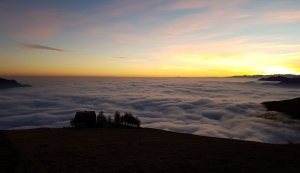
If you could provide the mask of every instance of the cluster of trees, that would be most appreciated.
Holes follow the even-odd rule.
[[[110,116],[106,117],[103,112],[104,111],[100,111],[98,115],[97,114],[97,118],[96,122],[97,126],[103,127],[118,126],[123,125],[135,127],[140,127],[140,124],[141,122],[138,117],[133,116],[130,112],[128,114],[126,111],[124,115],[121,115],[117,110],[114,115],[114,119],[113,120]]]
[[[106,117],[103,112],[104,111],[100,111],[96,118],[96,124],[89,124],[89,127],[94,127],[95,125],[98,127],[116,127],[125,126],[136,127],[140,127],[141,122],[138,117],[131,115],[133,114],[129,112],[128,114],[126,111],[124,115],[121,115],[117,110],[115,113],[112,120],[111,116]],[[74,118],[70,120],[70,124],[73,128],[77,122],[76,123],[76,118]]]

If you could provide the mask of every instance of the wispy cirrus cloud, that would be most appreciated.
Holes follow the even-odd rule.
[[[24,49],[33,50],[37,50],[35,49],[42,50],[49,50],[61,52],[73,52],[71,51],[62,49],[56,48],[45,46],[33,44],[20,43],[19,45],[18,43],[18,46]]]

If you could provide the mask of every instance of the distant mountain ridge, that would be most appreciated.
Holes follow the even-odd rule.
[[[300,120],[300,107],[299,109],[300,101],[300,97],[292,99],[289,100],[273,101],[262,102],[264,103],[262,103],[268,110],[269,111],[275,111],[284,113],[292,116],[292,118]]]
[[[258,80],[261,81],[279,81],[280,83],[287,84],[300,84],[300,77],[295,77],[289,78],[291,77],[277,76],[271,76],[273,77],[262,78]]]
[[[13,80],[3,79],[5,78],[0,78],[0,89],[5,89],[17,87],[32,87],[31,85],[25,84],[21,84],[17,82],[18,81],[11,79]]]
[[[271,77],[275,77],[280,76],[290,78],[295,78],[300,77],[300,75],[292,74],[278,74],[266,75],[259,74],[255,75],[240,75],[230,76],[236,78],[240,78],[251,77],[249,78],[255,77],[253,78],[260,77],[267,77],[265,78]]]

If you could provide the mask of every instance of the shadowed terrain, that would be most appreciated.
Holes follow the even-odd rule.
[[[277,76],[271,76],[273,77],[262,78],[258,80],[261,81],[278,81],[282,84],[300,84],[300,79],[299,77],[295,77],[289,78],[291,77]]]
[[[1,131],[1,149],[1,167],[0,171],[7,172],[6,170],[17,172],[202,172],[284,172],[297,172],[300,168],[300,145],[296,144],[292,144],[278,145],[219,138],[207,137],[143,128],[113,129],[99,128],[97,129],[82,129],[78,130],[70,129],[41,129],[23,130]]]
[[[9,80],[2,78],[0,78],[0,89],[5,89],[17,87],[31,87],[31,85],[23,84],[21,84],[14,80]]]
[[[300,102],[300,96],[299,98],[289,99],[291,100],[273,101],[265,102],[261,103],[269,110],[267,111],[276,111],[280,112],[285,113],[292,116],[292,118],[300,120],[300,106],[299,108]]]

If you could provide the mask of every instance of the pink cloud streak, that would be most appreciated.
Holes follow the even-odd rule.
[[[46,46],[31,44],[20,43],[18,46],[25,49],[34,50],[49,50],[61,52],[72,52],[70,51],[57,48],[50,47]]]

